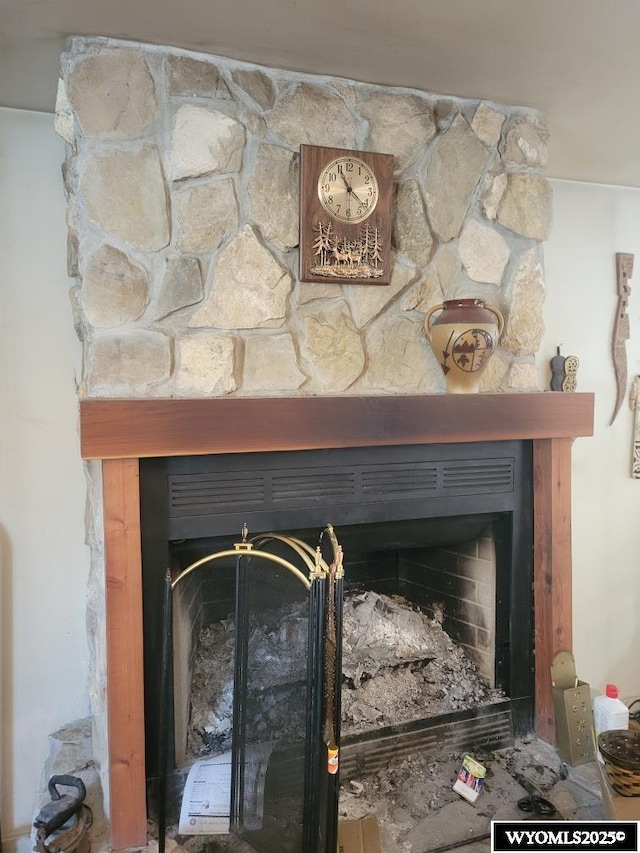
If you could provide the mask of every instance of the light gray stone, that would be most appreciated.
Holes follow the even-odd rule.
[[[316,301],[303,306],[299,312],[299,320],[303,329],[301,344],[305,364],[309,366],[312,377],[308,389],[311,393],[322,394],[340,393],[347,390],[361,373],[365,365],[365,355],[360,335],[355,327],[347,305],[342,299],[334,301]]]
[[[262,394],[286,393],[297,391],[306,380],[305,374],[299,369],[293,339],[289,333],[274,335],[253,335],[245,339],[244,369],[242,387],[243,392]]]
[[[425,313],[433,306],[442,303],[443,299],[443,295],[438,276],[434,268],[429,267],[425,273],[424,277],[414,287],[410,289],[401,303],[402,310],[407,311],[415,310]]]
[[[486,175],[483,181],[481,201],[483,211],[488,219],[492,221],[496,219],[499,206],[507,184],[508,177],[506,173],[500,173],[496,175],[490,174]]]
[[[431,351],[426,339],[421,319],[414,319],[401,315],[386,315],[370,327],[366,334],[366,348],[368,359],[368,370],[355,390],[365,393],[423,393],[442,390],[444,383],[442,372]]]
[[[429,217],[432,227],[440,238],[445,242],[458,236],[468,209],[472,197],[489,158],[489,153],[473,132],[462,115],[457,115],[449,128],[437,142],[436,148],[431,157],[424,185]]]
[[[419,186],[414,180],[399,184],[396,197],[396,209],[394,223],[394,241],[398,249],[405,254],[415,266],[424,267],[429,262],[434,248],[434,242],[427,219],[426,212]]]
[[[190,104],[185,104],[178,109],[174,119],[171,142],[171,157],[173,177],[175,180],[218,172],[226,173],[240,170],[245,140],[245,131],[243,126],[234,119],[217,110]]]
[[[519,259],[514,274],[511,289],[511,303],[501,341],[502,346],[515,355],[534,355],[539,349],[544,329],[542,317],[542,308],[545,296],[545,285],[542,267],[535,250],[531,249],[523,253]]]
[[[497,219],[502,225],[518,234],[537,240],[545,240],[549,237],[552,219],[552,190],[548,181],[539,175],[531,174],[514,174],[509,177],[498,211]]]
[[[248,69],[237,69],[232,73],[232,77],[235,83],[247,93],[258,105],[264,109],[269,109],[274,106],[276,93],[274,84],[270,77],[258,70]]]
[[[437,251],[422,281],[415,287],[410,290],[402,306],[404,310],[416,310],[426,313],[429,309],[443,301],[445,295],[460,272],[462,267],[454,244],[443,244]]]
[[[134,136],[139,134],[150,126],[156,117],[157,105],[154,82],[149,70],[144,54],[140,50],[112,48],[99,53],[82,57],[77,60],[68,77],[68,96],[86,136],[113,135]]]
[[[394,154],[396,159],[396,170],[401,171],[423,151],[436,133],[436,128],[428,102],[416,95],[408,95],[377,93],[361,103],[360,112],[369,123],[369,131],[365,144],[365,149]]]
[[[151,250],[161,249],[169,243],[170,235],[166,190],[159,156],[156,147],[144,145],[135,151],[116,148],[98,151],[86,164],[80,179],[80,190],[85,202],[87,214],[94,224],[136,248]]]
[[[147,396],[151,386],[160,384],[168,378],[171,364],[168,338],[163,334],[146,330],[138,330],[130,332],[115,334],[95,333],[92,344],[87,389],[90,396],[121,396],[126,397]]]
[[[267,123],[263,116],[255,112],[249,111],[247,110],[243,115],[243,122],[248,132],[259,140],[264,140],[267,135]]]
[[[532,392],[540,390],[538,387],[537,371],[532,359],[531,361],[517,361],[512,364],[508,376],[508,386],[511,390],[526,392]]]
[[[234,373],[234,351],[235,345],[233,336],[217,334],[207,331],[180,334],[176,339],[176,366],[173,383],[175,393],[179,396],[191,397],[224,396],[233,392],[236,388]]]
[[[59,136],[69,143],[72,144],[75,134],[74,113],[69,100],[65,81],[60,77],[58,81],[56,99],[54,121],[54,129]]]
[[[284,324],[289,296],[292,288],[292,279],[289,273],[280,266],[273,255],[261,244],[250,226],[245,226],[221,253],[216,264],[212,293],[196,311],[190,322],[191,327],[212,327],[222,329],[233,329],[269,327],[278,327]]]
[[[70,722],[48,736],[50,751],[43,769],[40,790],[37,796],[38,810],[51,802],[51,793],[48,788],[49,781],[53,776],[70,775],[81,780],[85,786],[86,796],[83,802],[91,811],[92,818],[90,830],[91,845],[93,849],[101,850],[107,849],[109,840],[109,829],[104,810],[104,797],[100,778],[96,765],[96,756],[93,749],[92,734],[92,722],[90,717]]]
[[[179,96],[202,97],[226,100],[232,98],[229,89],[218,68],[215,64],[187,56],[170,55],[167,60],[168,66],[168,78],[169,94]]]
[[[133,322],[141,316],[148,303],[148,275],[145,269],[128,257],[125,253],[110,245],[102,245],[88,258],[84,272],[82,284],[82,302],[86,319],[95,327],[115,327]]]
[[[166,259],[164,273],[162,278],[160,294],[157,300],[155,313],[157,319],[161,319],[181,309],[198,303],[204,297],[201,268],[198,259],[181,255],[171,255]]]
[[[490,359],[481,377],[479,388],[479,392],[484,393],[506,391],[509,387],[509,372],[511,368],[511,361],[512,357],[499,346]]]
[[[502,155],[503,160],[507,166],[521,166],[543,168],[548,164],[549,130],[541,119],[531,117],[521,119],[513,123],[506,133]]]
[[[228,178],[221,181],[190,186],[173,192],[173,211],[176,235],[176,246],[180,251],[194,253],[211,251],[219,246],[236,231],[238,224],[238,208],[232,179]]]
[[[409,285],[416,275],[415,268],[401,264],[396,260],[393,264],[391,279],[389,285],[383,286],[368,285],[354,286],[348,290],[348,301],[351,308],[351,313],[356,326],[361,328],[368,324],[373,318],[381,314],[390,303]]]
[[[434,116],[437,128],[443,131],[447,129],[460,110],[460,103],[454,99],[444,98],[438,98],[435,104],[434,111]]]
[[[506,117],[503,113],[483,102],[478,105],[471,123],[471,127],[481,141],[486,145],[492,148],[496,146],[500,139],[503,125]]]
[[[269,127],[281,140],[292,148],[297,149],[301,143],[337,147],[354,147],[355,143],[358,123],[339,97],[330,95],[322,87],[305,84],[300,84],[294,93],[273,109],[268,118]]]
[[[468,275],[474,281],[500,284],[504,270],[510,258],[510,251],[508,243],[501,234],[491,227],[473,219],[467,221],[460,236],[459,243],[459,256]]]
[[[264,237],[279,248],[287,251],[299,243],[298,180],[297,159],[293,153],[281,147],[264,144],[258,148],[251,180],[248,186],[251,218],[259,227]]]
[[[308,283],[300,282],[298,286],[298,304],[301,305],[306,303],[315,299],[321,299],[334,298],[342,295],[342,286],[338,284],[317,282],[319,283]]]

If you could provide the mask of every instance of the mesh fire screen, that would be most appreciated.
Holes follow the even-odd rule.
[[[336,588],[335,562],[330,568],[320,555],[300,541],[271,534],[252,545],[242,543],[224,551],[206,555],[167,580],[165,599],[165,677],[163,715],[168,724],[167,709],[177,710],[175,699],[171,702],[169,683],[173,669],[173,686],[188,656],[185,644],[197,631],[185,631],[179,613],[187,609],[198,585],[193,580],[201,574],[203,587],[211,586],[213,578],[234,578],[234,617],[224,620],[226,633],[231,637],[233,665],[232,676],[231,780],[228,810],[230,831],[260,853],[326,853],[335,849],[337,814],[337,777],[327,771],[327,730],[337,739],[339,696],[336,661],[337,647],[336,615],[341,613],[342,587]],[[182,739],[178,713],[171,732],[163,725],[160,742],[163,789],[172,738]],[[210,739],[212,755],[228,744],[223,720],[219,731]],[[219,721],[220,691],[211,696],[212,717]],[[165,815],[159,820],[160,848],[164,847]],[[177,588],[190,591],[186,597],[176,593]],[[166,803],[166,789],[159,798]],[[327,673],[332,679],[327,691]],[[229,581],[223,584],[228,595]]]
[[[309,683],[308,656],[310,642],[309,591],[288,571],[256,555],[246,560],[238,575],[237,637],[234,700],[234,766],[236,773],[234,815],[239,833],[260,850],[303,853],[303,837],[305,794],[305,757],[310,753],[307,728],[307,709],[311,706],[313,685]]]

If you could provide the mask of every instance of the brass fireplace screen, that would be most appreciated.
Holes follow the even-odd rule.
[[[164,596],[159,724],[157,811],[160,853],[164,853],[167,824],[167,777],[174,770],[176,750],[175,706],[173,690],[175,598],[188,579],[216,568],[235,574],[233,713],[230,756],[231,770],[228,824],[230,833],[244,840],[249,846],[264,853],[285,849],[291,853],[327,853],[336,849],[337,831],[341,632],[343,579],[342,550],[330,525],[323,530],[316,548],[293,536],[271,533],[249,539],[246,526],[241,540],[233,548],[210,553],[177,572],[166,571]],[[278,632],[279,649],[265,648],[265,640],[252,628],[256,623],[281,625],[283,612],[295,612],[297,630]],[[263,709],[269,705],[268,721]]]

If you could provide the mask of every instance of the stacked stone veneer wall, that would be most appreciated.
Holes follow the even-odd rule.
[[[548,133],[540,115],[531,110],[331,78],[295,74],[167,48],[95,38],[75,38],[62,57],[55,129],[68,143],[63,173],[68,202],[69,268],[75,327],[84,347],[78,394],[91,397],[175,397],[426,393],[445,391],[443,377],[423,333],[426,310],[447,298],[480,296],[504,312],[506,325],[501,344],[483,379],[482,391],[535,390],[534,358],[543,332],[541,311],[544,295],[542,244],[551,229],[551,189],[541,173],[547,160]],[[392,279],[389,286],[312,284],[298,282],[298,161],[300,143],[373,150],[396,155],[396,180]],[[89,490],[88,536],[94,553],[89,609],[95,758],[106,768],[103,567],[100,469],[87,466]]]
[[[423,332],[424,312],[445,298],[478,296],[504,311],[507,323],[499,351],[483,381],[482,390],[532,390],[536,385],[534,358],[542,335],[541,307],[544,295],[541,243],[549,234],[552,190],[539,173],[546,163],[548,134],[541,118],[535,111],[321,77],[302,76],[169,49],[97,39],[74,39],[63,57],[56,129],[69,142],[64,174],[69,203],[69,260],[76,328],[85,348],[79,394],[94,397],[178,397],[242,395],[412,393],[444,391],[443,378]],[[390,286],[309,284],[298,282],[298,156],[301,142],[390,152],[397,158],[392,280]]]

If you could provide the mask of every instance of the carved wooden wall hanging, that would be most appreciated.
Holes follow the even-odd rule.
[[[630,336],[629,318],[627,312],[630,289],[628,281],[632,276],[633,272],[634,255],[629,253],[616,253],[616,274],[618,298],[618,302],[612,338],[612,352],[617,389],[615,407],[609,424],[612,425],[619,411],[626,393],[627,379],[627,364],[625,343]]]
[[[634,423],[633,446],[631,476],[635,479],[640,479],[640,376],[635,376],[630,395],[629,403],[634,417]]]

